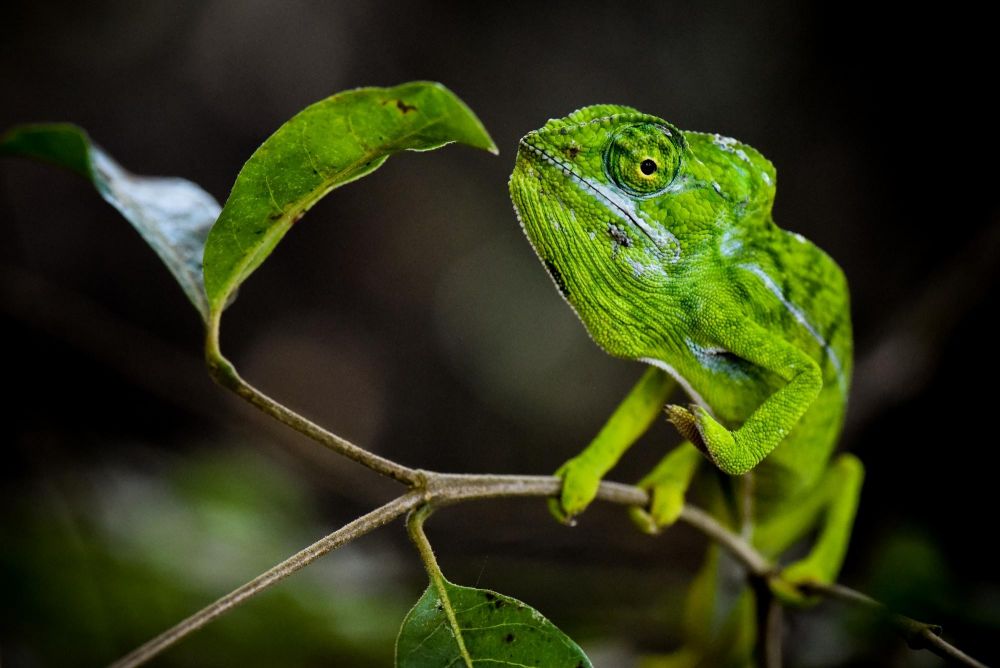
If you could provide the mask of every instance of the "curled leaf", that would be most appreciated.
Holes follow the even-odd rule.
[[[69,124],[34,124],[14,127],[0,137],[0,155],[20,156],[43,160],[72,170],[91,181],[103,198],[113,206],[129,221],[164,262],[204,320],[208,320],[209,310],[202,277],[202,257],[206,238],[221,209],[217,201],[196,184],[183,178],[137,176],[127,171],[91,140],[82,128]]]
[[[390,88],[362,88],[343,92],[311,105],[284,124],[255,151],[239,174],[218,221],[210,233],[205,250],[205,285],[214,318],[219,315],[233,291],[264,261],[295,222],[328,192],[376,170],[390,155],[404,150],[427,151],[455,141],[496,153],[496,147],[478,119],[461,100],[442,85],[431,82],[413,82]]]

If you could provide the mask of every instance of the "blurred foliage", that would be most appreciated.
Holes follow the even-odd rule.
[[[261,457],[245,453],[178,459],[156,477],[130,470],[94,470],[42,481],[19,495],[20,501],[3,509],[0,562],[4,659],[17,665],[88,666],[109,662],[331,530],[322,528],[309,498],[294,479]],[[330,665],[331,656],[343,665],[389,665],[394,638],[413,597],[397,589],[394,557],[364,545],[351,544],[203,629],[159,660],[157,666],[297,666]]]

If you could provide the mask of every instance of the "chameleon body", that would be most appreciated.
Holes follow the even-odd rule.
[[[678,382],[692,402],[687,406],[667,405],[666,415],[686,440],[639,483],[651,493],[651,505],[631,512],[645,530],[656,532],[677,520],[696,469],[706,459],[719,473],[710,507],[720,519],[743,534],[764,554],[775,559],[814,529],[819,530],[809,553],[772,580],[771,588],[785,603],[807,604],[797,585],[835,580],[846,551],[863,477],[862,465],[851,455],[832,456],[844,417],[852,369],[852,343],[848,288],[842,271],[827,254],[799,235],[778,228],[771,215],[776,179],[773,165],[752,147],[721,135],[684,132],[660,118],[615,104],[584,107],[523,137],[510,183],[511,197],[525,233],[561,293],[599,346],[614,356],[646,363],[648,369],[588,447],[558,470],[564,488],[553,510],[564,520],[580,513],[593,499],[601,479],[657,417]],[[753,594],[745,587],[726,596],[720,575],[725,560],[714,548],[693,586],[685,619],[689,646],[649,665],[745,665],[751,661],[754,634]]]

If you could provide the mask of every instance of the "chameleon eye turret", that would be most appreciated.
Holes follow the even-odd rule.
[[[683,145],[683,139],[679,132],[662,125],[651,123],[643,123],[625,126],[614,133],[605,152],[604,165],[609,178],[620,188],[629,194],[638,197],[650,197],[662,192],[672,183],[680,168]]]

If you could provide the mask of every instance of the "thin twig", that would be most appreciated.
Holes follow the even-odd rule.
[[[884,604],[863,593],[837,583],[831,584],[809,584],[801,587],[806,593],[817,594],[847,602],[868,609],[877,614],[884,616],[897,633],[902,637],[912,649],[925,649],[937,655],[965,665],[977,668],[987,668],[987,666],[950,644],[940,636],[941,627],[921,622],[890,611]]]
[[[680,520],[689,524],[725,548],[754,576],[765,577],[773,571],[773,565],[741,537],[724,526],[703,510],[686,504],[680,516]]]
[[[222,355],[219,346],[219,314],[215,314],[209,324],[205,345],[205,356],[210,375],[219,384],[231,390],[268,415],[330,449],[376,472],[412,487],[418,483],[418,474],[416,470],[375,454],[325,429],[274,400],[248,383],[240,376],[231,362]]]
[[[365,534],[388,523],[422,504],[422,494],[417,491],[411,491],[348,524],[318,541],[209,605],[112,664],[112,668],[129,668],[142,665],[218,617],[265,590],[324,555]]]

